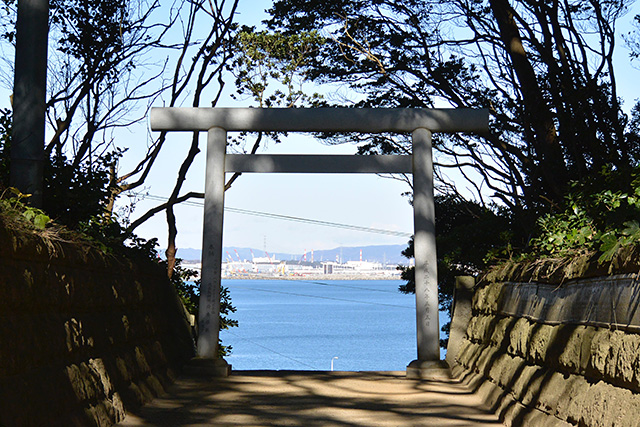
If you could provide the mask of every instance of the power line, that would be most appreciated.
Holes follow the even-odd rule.
[[[412,237],[411,233],[383,229],[346,224],[314,219],[257,211],[224,206],[224,210],[228,212],[263,217],[294,222],[297,222],[321,226],[364,232],[394,236],[399,237]],[[203,208],[205,203],[188,200],[180,203],[186,205]],[[147,199],[166,202],[168,198],[152,195],[144,195]]]

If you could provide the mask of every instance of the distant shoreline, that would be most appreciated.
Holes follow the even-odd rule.
[[[398,276],[365,275],[349,274],[314,275],[302,276],[276,276],[252,274],[238,276],[224,277],[221,279],[228,280],[289,280],[293,281],[316,280],[330,281],[345,280],[403,280]]]

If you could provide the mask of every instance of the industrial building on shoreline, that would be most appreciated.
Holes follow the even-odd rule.
[[[363,261],[347,261],[343,263],[336,261],[308,261],[304,259],[298,260],[280,260],[270,256],[264,257],[255,257],[251,260],[229,260],[222,262],[222,278],[286,278],[317,277],[343,279],[355,278],[400,279],[400,273],[396,265],[385,265],[379,262]],[[182,266],[200,272],[201,267],[200,263],[189,263],[185,262]]]

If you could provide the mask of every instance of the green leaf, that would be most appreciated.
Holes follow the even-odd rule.
[[[606,261],[610,261],[617,252],[621,246],[619,240],[613,231],[611,231],[602,235],[600,239],[602,243],[601,244],[599,249],[603,252],[597,261],[601,264]]]
[[[636,236],[640,237],[640,225],[637,221],[633,220],[631,221],[627,221],[622,224],[626,227],[622,232],[622,234],[626,236]]]
[[[34,210],[32,209],[26,209],[22,214],[27,221],[32,222],[36,214]]]
[[[46,226],[46,224],[50,222],[50,218],[47,215],[43,214],[38,214],[33,218],[33,222],[36,227],[40,229],[44,229]]]

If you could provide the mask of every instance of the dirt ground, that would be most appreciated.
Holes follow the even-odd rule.
[[[483,409],[483,399],[466,385],[457,380],[440,381],[406,380],[404,372],[330,372],[308,371],[234,371],[231,376],[224,378],[209,378],[186,376],[178,380],[169,393],[127,416],[120,426],[302,426],[308,427],[321,426],[491,426],[502,425],[495,415]]]

